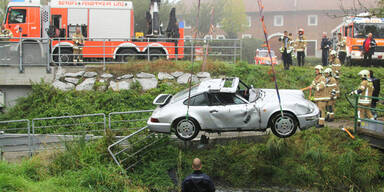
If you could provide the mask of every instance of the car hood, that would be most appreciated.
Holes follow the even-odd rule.
[[[295,99],[304,99],[304,95],[303,91],[295,89],[279,89],[279,93],[282,100],[290,99],[294,98]],[[264,97],[270,99],[278,99],[276,89],[262,89],[260,90],[264,93]]]

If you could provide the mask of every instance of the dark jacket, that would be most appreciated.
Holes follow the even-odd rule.
[[[322,38],[321,45],[321,49],[329,49],[331,45],[331,43],[328,38]]]
[[[377,97],[379,96],[380,92],[380,79],[378,79],[374,77],[372,77],[371,80],[373,84],[374,89],[372,95],[372,96]]]
[[[370,44],[370,48],[368,52],[366,53],[373,55],[375,51],[376,46],[376,42],[374,38],[372,37]],[[365,40],[363,44],[363,52],[365,52],[365,50],[364,46],[368,38],[366,39]]]
[[[215,187],[212,181],[209,176],[203,173],[199,170],[196,170],[184,180],[182,184],[182,192],[213,192],[215,191]]]

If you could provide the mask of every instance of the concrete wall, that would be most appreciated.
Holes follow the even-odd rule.
[[[15,105],[18,98],[25,97],[31,92],[32,89],[30,85],[11,85],[13,86],[7,85],[0,85],[0,89],[5,95],[5,103],[6,107],[10,107]]]
[[[47,73],[45,67],[25,67],[24,71],[23,73],[19,73],[19,69],[18,67],[14,67],[10,66],[12,67],[0,67],[0,86],[5,85],[31,85],[31,82],[35,83],[39,83],[42,79],[46,82],[52,82],[54,78],[54,71],[52,68],[52,73]]]

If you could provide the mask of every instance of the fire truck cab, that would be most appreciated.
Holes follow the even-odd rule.
[[[343,22],[336,28],[332,31],[333,35],[334,43],[337,43],[337,33],[341,33],[342,35],[346,37],[347,56],[347,60],[348,64],[352,65],[361,63],[364,57],[363,50],[363,43],[367,37],[368,33],[372,33],[375,39],[377,44],[374,55],[373,54],[372,58],[377,61],[384,61],[384,18],[379,18],[371,16],[365,13],[366,14],[361,14],[356,17],[345,17]]]
[[[150,39],[142,38],[139,40],[134,39],[134,13],[132,1],[96,1],[68,0],[53,0],[46,6],[41,5],[39,0],[11,0],[8,5],[4,23],[12,32],[14,37],[33,39],[46,38],[52,38],[51,45],[52,60],[56,61],[60,58],[62,62],[71,62],[72,58],[74,43],[71,38],[75,32],[77,27],[81,28],[81,32],[85,39],[83,47],[83,59],[91,59],[104,58],[121,61],[127,61],[138,54],[147,55],[151,54],[168,58],[183,58],[183,48],[175,48],[179,46],[183,47],[184,42],[183,40],[184,30],[181,23],[178,29],[179,34],[178,39],[166,40],[165,36],[151,34]],[[152,0],[151,15],[158,10],[160,0]]]

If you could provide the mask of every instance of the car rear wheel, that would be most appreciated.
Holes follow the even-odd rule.
[[[186,141],[194,139],[197,135],[199,131],[199,124],[193,119],[189,118],[185,118],[180,120],[175,123],[175,133],[178,138]]]
[[[271,125],[271,129],[273,133],[277,136],[281,138],[284,138],[292,136],[296,131],[298,126],[298,122],[296,118],[290,113],[284,112],[284,116],[281,115],[281,113],[279,113],[273,116],[272,118]]]

